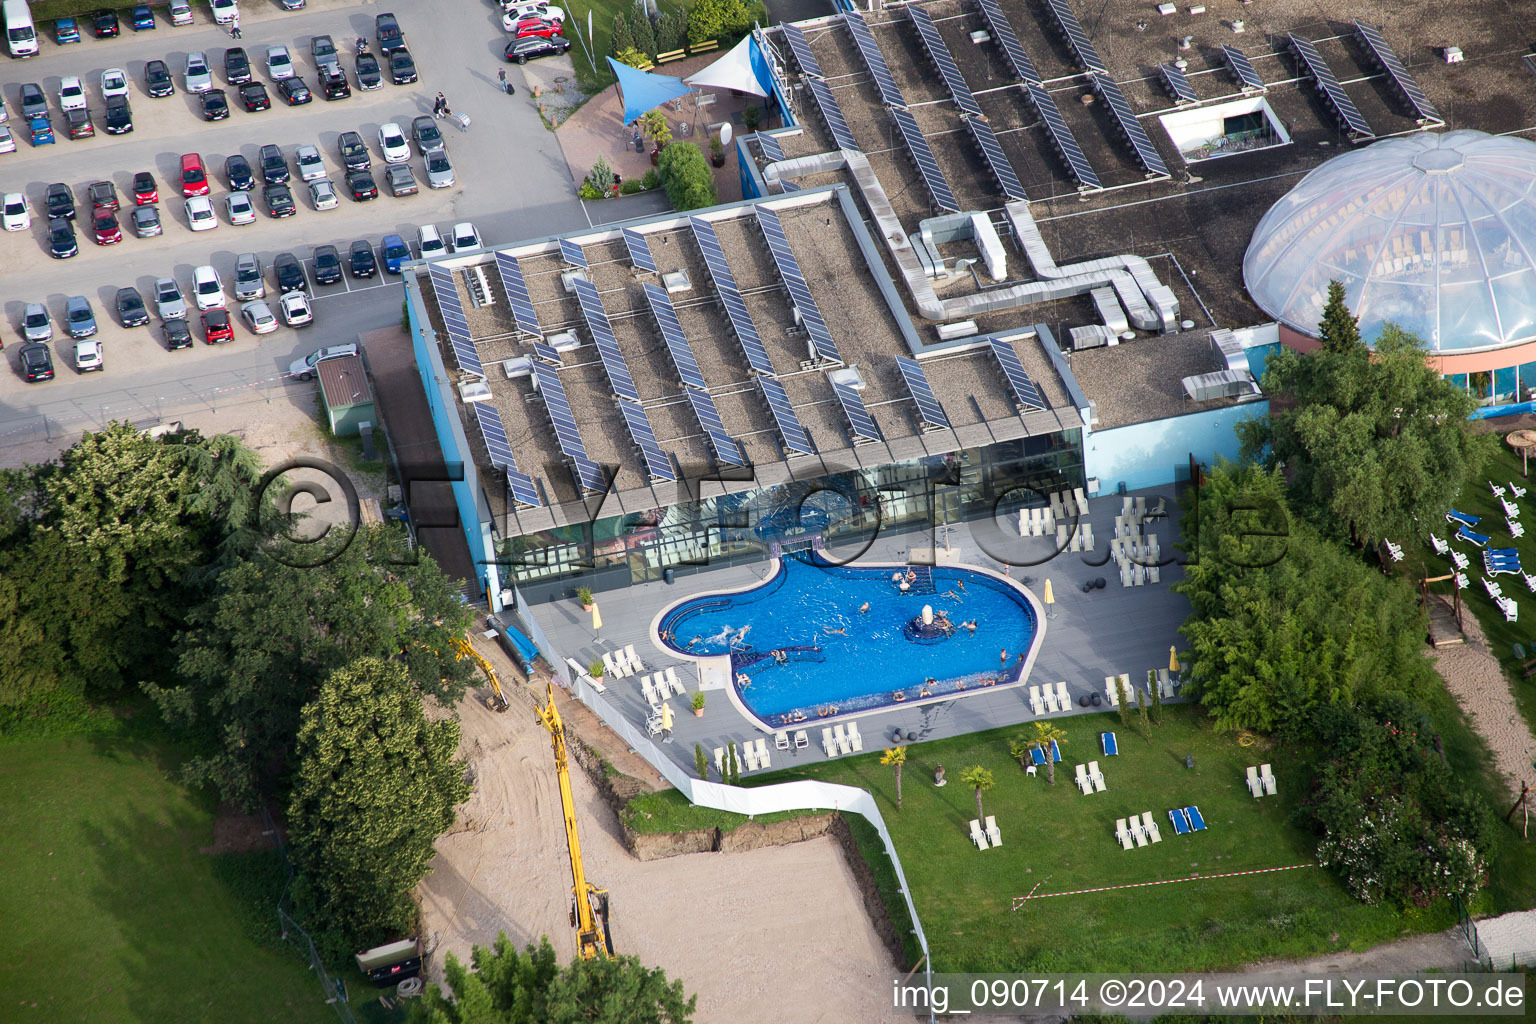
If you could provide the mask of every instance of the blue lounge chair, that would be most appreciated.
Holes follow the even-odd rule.
[[[1061,761],[1061,753],[1058,745],[1056,741],[1052,740],[1050,745],[1051,749],[1051,760],[1058,763]]]
[[[1480,517],[1465,514],[1452,509],[1446,513],[1446,521],[1456,523],[1469,527],[1477,525],[1480,521]]]
[[[1118,752],[1116,738],[1113,732],[1101,733],[1101,741],[1103,752],[1106,756],[1115,756]]]
[[[1490,539],[1490,535],[1483,535],[1474,532],[1464,525],[1457,530],[1456,537],[1459,539],[1465,540],[1480,548],[1485,546]]]
[[[1040,748],[1038,746],[1030,748],[1031,757],[1033,764],[1037,766],[1046,766],[1046,760],[1044,755]]]
[[[1191,829],[1195,831],[1206,830],[1206,825],[1201,816],[1197,806],[1192,805],[1184,810],[1190,822]]]
[[[1486,552],[1485,557],[1508,557],[1518,559],[1519,553],[1518,548],[1505,548],[1501,549],[1490,549]]]
[[[1185,835],[1189,830],[1189,826],[1180,809],[1173,809],[1168,812],[1170,820],[1177,835]]]

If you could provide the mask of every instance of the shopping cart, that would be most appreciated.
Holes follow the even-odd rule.
[[[471,123],[471,119],[467,114],[461,113],[449,114],[450,118],[457,123],[461,131],[467,131]]]

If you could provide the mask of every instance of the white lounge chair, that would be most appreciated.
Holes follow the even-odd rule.
[[[1058,705],[1061,710],[1070,710],[1071,706],[1071,700],[1064,681],[1060,681],[1056,682],[1057,700]]]
[[[1498,604],[1503,611],[1507,622],[1516,622],[1518,617],[1518,607],[1515,601],[1511,598],[1506,597],[1499,599]]]
[[[1129,828],[1137,846],[1142,847],[1149,845],[1149,839],[1136,816],[1132,815],[1129,820]]]
[[[1160,831],[1152,816],[1150,810],[1142,813],[1142,823],[1143,829],[1148,835],[1152,843],[1157,843],[1161,841]]]
[[[831,728],[827,727],[822,727],[822,739],[824,752],[828,758],[835,758],[838,754],[837,746],[834,741]]]
[[[601,655],[601,660],[607,673],[616,678],[624,678],[629,674],[625,667],[620,666],[619,662],[616,660],[611,652],[603,652]]]
[[[861,752],[863,749],[862,737],[858,730],[857,723],[850,721],[847,725],[847,735],[852,752]]]
[[[670,686],[674,694],[680,697],[686,695],[686,689],[678,677],[676,671],[675,667],[669,666],[665,671],[666,681]]]
[[[1527,492],[1526,488],[1511,483],[1509,486],[1516,498],[1523,498]]]
[[[770,755],[765,738],[759,737],[756,741],[756,759],[761,769],[766,770],[771,766]]]
[[[1045,706],[1048,713],[1056,713],[1059,709],[1055,695],[1049,686],[1046,686],[1043,694]]]
[[[1508,531],[1512,537],[1517,538],[1522,537],[1525,531],[1523,525],[1515,519],[1507,519]]]
[[[1465,571],[1470,565],[1470,559],[1466,554],[1458,550],[1452,550],[1450,557],[1457,568]]]
[[[1105,676],[1105,692],[1106,698],[1110,706],[1118,706],[1119,701],[1117,684],[1115,676]]]
[[[1470,582],[1469,579],[1464,572],[1458,572],[1455,576],[1455,584],[1458,589],[1464,589],[1468,587]]]
[[[1505,493],[1505,488],[1490,481],[1489,480],[1489,485],[1493,493],[1501,499]]]
[[[1258,769],[1254,766],[1248,766],[1246,770],[1246,785],[1251,795],[1255,798],[1260,798],[1263,794],[1263,787],[1258,773]]]
[[[1097,761],[1091,761],[1088,765],[1088,776],[1093,786],[1094,792],[1103,792],[1106,788],[1105,781]]]
[[[1075,782],[1082,793],[1086,795],[1092,791],[1092,784],[1087,773],[1086,766],[1079,762],[1075,767]]]
[[[1484,586],[1490,597],[1496,601],[1502,597],[1501,585],[1487,577],[1484,577],[1482,581]]]
[[[1076,487],[1073,493],[1077,506],[1077,511],[1078,515],[1082,516],[1087,514],[1087,499],[1083,487]]]
[[[1046,713],[1041,697],[1039,685],[1034,684],[1029,687],[1029,699],[1032,711],[1036,716],[1040,716]]]
[[[1517,506],[1506,498],[1500,497],[1499,500],[1507,518],[1514,519],[1519,517],[1519,510]]]
[[[794,745],[796,750],[807,748],[809,744],[807,731],[802,729],[796,732],[794,736]]]
[[[1276,783],[1271,768],[1271,764],[1262,764],[1259,769],[1259,776],[1263,786],[1263,791],[1268,795],[1272,796],[1276,795]]]
[[[845,755],[851,753],[851,744],[847,737],[844,726],[841,724],[834,725],[833,734],[840,753]]]
[[[780,731],[775,734],[775,748],[779,750],[790,750],[790,741],[788,731]]]
[[[969,823],[971,838],[974,844],[981,850],[985,850],[989,847],[987,838],[982,831],[981,824],[977,819],[971,819]]]
[[[642,678],[641,685],[643,694],[648,705],[654,708],[659,707],[663,700],[658,696],[653,687],[649,676]]]
[[[755,748],[750,740],[742,743],[738,755],[740,763],[744,765],[744,770],[749,771],[755,771],[759,768]]]
[[[1449,544],[1445,541],[1435,535],[1430,535],[1430,539],[1432,546],[1437,553],[1441,555],[1447,554],[1450,550]]]
[[[715,747],[713,752],[714,754],[714,763],[718,774],[724,777],[725,771],[725,751],[724,747]]]
[[[638,655],[635,646],[632,642],[624,647],[624,653],[630,672],[637,673],[644,671],[645,667]]]
[[[993,847],[998,847],[1002,845],[1000,830],[995,821],[995,816],[989,814],[985,820],[985,833]]]
[[[1125,818],[1118,818],[1116,826],[1116,837],[1124,850],[1131,850],[1134,846],[1134,841],[1128,828],[1127,823]]]

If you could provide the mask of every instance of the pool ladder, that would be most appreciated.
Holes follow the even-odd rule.
[[[937,592],[933,581],[931,566],[911,566],[912,571],[916,574],[916,579],[911,586],[908,593],[917,595],[932,594]]]

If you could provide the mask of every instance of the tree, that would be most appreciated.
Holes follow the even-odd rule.
[[[1161,695],[1156,673],[1149,669],[1148,682],[1148,687],[1151,705],[1150,716],[1153,724],[1161,725]]]
[[[1331,280],[1328,286],[1327,297],[1318,328],[1318,337],[1324,349],[1334,353],[1348,353],[1360,349],[1363,345],[1358,326],[1358,318],[1351,313],[1345,300],[1345,288],[1339,280]]]
[[[735,785],[739,784],[739,767],[737,759],[735,744],[730,742],[727,747],[727,773],[726,777],[723,781],[731,785]]]
[[[1054,785],[1055,777],[1055,759],[1052,755],[1052,743],[1056,744],[1058,749],[1067,742],[1067,735],[1051,721],[1037,721],[1032,723],[1035,731],[1032,744],[1041,750],[1046,763],[1048,784]]]
[[[973,787],[974,791],[979,820],[983,820],[982,792],[994,786],[995,780],[991,771],[979,765],[967,767],[960,776],[962,782]]]
[[[1140,729],[1149,743],[1151,742],[1147,708],[1143,700],[1141,688],[1135,688],[1135,701],[1139,716]],[[1155,678],[1150,684],[1155,691]]]
[[[1034,741],[1021,734],[1010,738],[1009,747],[1010,756],[1017,760],[1022,768],[1027,770],[1030,766],[1031,760],[1030,751],[1037,745]]]
[[[294,897],[318,929],[346,939],[348,949],[365,948],[410,931],[417,912],[410,893],[427,872],[437,838],[454,822],[454,808],[470,795],[465,762],[456,756],[460,734],[457,719],[427,720],[422,699],[403,665],[370,656],[333,671],[303,711],[296,741],[296,768],[288,816],[292,856],[298,875]]]
[[[749,3],[744,0],[697,0],[688,8],[687,23],[687,35],[690,45],[717,39],[723,48],[748,32],[754,22],[766,24],[768,19],[762,3]]]
[[[902,767],[906,760],[906,746],[898,746],[891,748],[883,749],[880,764],[893,766],[895,775],[896,791],[896,804],[899,812],[902,806],[902,798],[901,781]]]
[[[562,969],[547,936],[520,955],[503,931],[491,947],[474,945],[471,955],[473,970],[467,970],[452,952],[445,958],[444,975],[455,997],[450,1001],[438,985],[429,985],[423,998],[412,1009],[413,1024],[691,1024],[698,997],[686,995],[681,981],[668,981],[663,970],[644,967],[637,958],[574,960]]]
[[[654,29],[646,4],[646,0],[635,0],[628,22],[634,41],[634,47],[649,58],[654,58],[658,52]]]
[[[704,780],[708,780],[708,761],[702,745],[696,742],[695,751],[695,761],[696,771],[700,779]]]
[[[634,35],[624,11],[616,11],[613,16],[610,45],[610,53],[616,56],[626,50],[637,50]]]
[[[1129,730],[1129,708],[1130,696],[1124,679],[1116,675],[1114,682],[1117,697],[1116,706],[1122,727]]]
[[[679,212],[715,205],[717,201],[712,172],[707,161],[699,147],[692,143],[674,143],[661,150],[657,169],[662,183],[674,208]]]
[[[681,10],[670,10],[661,14],[656,25],[656,42],[658,54],[669,53],[684,48],[687,41],[687,19]]]

